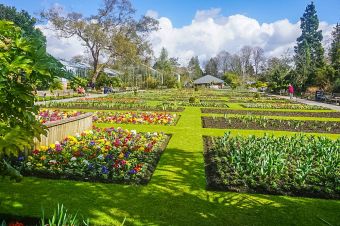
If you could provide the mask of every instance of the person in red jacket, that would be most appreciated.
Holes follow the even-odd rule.
[[[288,86],[288,92],[291,100],[293,98],[294,90],[293,86],[290,84]]]

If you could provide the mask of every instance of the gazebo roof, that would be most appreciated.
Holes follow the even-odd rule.
[[[198,79],[193,82],[195,84],[217,84],[224,83],[224,81],[218,78],[211,75],[208,75],[204,76]]]

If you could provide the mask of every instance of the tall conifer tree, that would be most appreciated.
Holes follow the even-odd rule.
[[[301,36],[297,38],[297,46],[295,46],[295,55],[296,73],[295,82],[300,88],[304,88],[310,85],[315,83],[316,71],[324,67],[325,63],[324,58],[324,50],[321,42],[323,38],[321,30],[318,30],[319,26],[319,21],[315,7],[314,3],[312,2],[307,6],[303,15],[300,19],[301,22],[300,27],[302,31]]]

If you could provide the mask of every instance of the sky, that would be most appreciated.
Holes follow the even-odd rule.
[[[265,51],[267,56],[280,56],[288,49],[292,50],[297,38],[301,33],[299,26],[299,20],[310,0],[285,0],[279,1],[267,0],[141,0],[130,0],[136,10],[136,17],[146,14],[159,20],[161,29],[151,34],[150,38],[156,57],[163,46],[168,49],[170,57],[177,57],[184,66],[190,58],[197,55],[201,61],[205,61],[214,56],[223,49],[236,54],[243,45],[261,46]],[[88,15],[95,14],[97,10],[102,4],[102,0],[0,0],[2,4],[14,6],[18,9],[26,10],[33,15],[37,15],[41,10],[49,8],[56,4],[63,7],[67,11],[76,11]],[[78,39],[72,38],[67,40],[58,38],[49,28],[50,23],[37,25],[47,37],[48,45],[48,51],[54,56],[68,59],[75,55],[83,54],[83,48]],[[340,21],[340,0],[314,0],[320,22],[320,27],[323,31],[325,45],[329,44],[330,35],[333,25]]]

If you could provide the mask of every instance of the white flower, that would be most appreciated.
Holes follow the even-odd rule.
[[[154,136],[158,136],[158,133],[156,132],[153,133]]]
[[[56,160],[50,160],[49,163],[54,164],[58,163],[57,162]]]
[[[27,166],[31,166],[33,164],[31,162],[27,162],[26,164]]]
[[[137,131],[135,130],[131,130],[131,134],[136,135],[137,133]]]
[[[87,165],[90,163],[86,160],[83,160],[83,163]]]
[[[97,158],[101,160],[104,159],[103,155],[101,153]]]
[[[78,158],[74,157],[73,157],[69,160],[74,161]]]
[[[78,138],[80,137],[80,134],[78,133],[77,132],[75,136]]]
[[[60,145],[59,141],[57,141],[56,140],[55,145]]]

